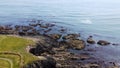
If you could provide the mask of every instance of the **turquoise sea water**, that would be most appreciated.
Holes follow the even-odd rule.
[[[52,22],[56,22],[58,25],[63,26],[70,29],[74,32],[80,32],[83,36],[81,37],[87,38],[89,35],[93,35],[94,39],[99,40],[99,39],[103,39],[107,40],[111,42],[115,42],[120,43],[120,22],[120,0],[0,0],[0,24],[26,24],[28,20],[35,19],[39,19]],[[115,46],[111,46],[109,47],[99,47],[96,55],[103,56],[105,56],[103,57],[110,56],[106,58],[109,59],[113,59],[118,61],[120,60],[120,56],[119,54],[120,50],[120,46],[114,47]],[[114,54],[111,54],[112,53]]]

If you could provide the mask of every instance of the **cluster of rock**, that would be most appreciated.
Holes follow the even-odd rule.
[[[35,35],[39,35],[43,33],[46,33],[52,30],[53,29],[49,28],[55,26],[55,24],[51,24],[47,23],[44,24],[40,21],[32,23],[31,23],[28,25],[4,25],[0,26],[0,34],[14,34],[22,36],[29,36],[33,35],[31,36]]]
[[[67,33],[67,30],[63,28],[61,28],[57,31],[61,33],[50,33],[51,31],[55,31],[56,28],[54,28],[56,24],[44,23],[40,20],[36,20],[38,21],[31,21],[34,23],[29,23],[29,25],[13,25],[15,26],[10,25],[0,26],[0,34],[13,34],[23,36],[43,36],[44,38],[43,40],[44,42],[39,41],[36,45],[35,47],[30,48],[29,52],[36,56],[39,56],[37,57],[41,59],[36,61],[31,62],[24,66],[22,67],[25,68],[102,68],[100,63],[97,63],[98,60],[92,57],[87,53],[76,54],[72,53],[69,51],[70,49],[75,50],[81,50],[85,48],[85,44],[86,45],[84,40],[80,39],[80,34],[71,33]],[[95,40],[94,40],[91,35],[87,40],[86,42],[90,44],[94,44],[96,43]],[[110,43],[110,42],[102,40],[100,40],[97,43],[97,44],[102,45],[109,45]],[[97,62],[89,62],[90,60],[95,61]]]
[[[10,25],[0,26],[0,34],[13,34],[23,36],[28,36],[41,35],[45,35],[48,36],[53,34],[47,34],[48,33],[51,31],[55,31],[54,29],[52,30],[52,28],[56,25],[53,23],[49,24],[51,23],[43,23],[43,21],[41,20],[37,20],[35,21],[31,21],[33,22],[28,24],[30,25],[13,25],[15,26]],[[67,34],[69,35],[62,37],[63,40],[69,39],[69,41],[72,40],[73,42],[72,38],[73,39],[78,38],[78,35],[74,34],[75,35],[71,34]],[[110,43],[110,42],[103,40],[99,40],[97,43],[97,44],[102,45],[109,45]],[[87,43],[91,44],[95,44],[96,43],[94,39],[93,40],[92,36],[89,36],[88,40],[87,38]],[[54,36],[49,36],[52,38],[56,40],[57,40],[63,35],[59,34],[54,34],[52,35]],[[59,32],[63,33],[61,32],[67,32],[66,29],[62,28],[60,28],[59,31]],[[77,40],[73,41],[75,42],[77,41],[78,43],[78,40]],[[115,45],[117,44],[112,44]]]
[[[110,45],[110,42],[103,40],[99,40],[97,43],[97,44],[102,45]],[[87,43],[91,44],[95,44],[96,43],[95,40],[94,41],[91,35],[87,40]]]
[[[42,40],[45,42],[39,42],[35,45],[37,46],[32,48],[28,51],[31,53],[36,56],[40,57],[41,58],[42,56],[42,60],[40,60],[34,61],[30,63],[23,67],[26,68],[111,68],[109,67],[105,66],[104,62],[103,62],[100,60],[90,56],[89,53],[80,53],[78,54],[72,53],[68,50],[71,49],[80,50],[84,48],[85,46],[85,42],[82,40],[81,40],[77,38],[81,35],[77,34],[68,34],[63,36],[59,34],[51,34],[46,36],[45,34],[45,39]],[[113,66],[113,68],[116,68],[114,67],[118,68],[117,66]],[[60,39],[62,38],[62,40],[61,41],[57,41]]]
[[[38,42],[36,45],[36,47],[34,47],[29,50],[30,52],[31,53],[35,55],[35,56],[42,57],[46,58],[44,61],[44,63],[45,61],[44,65],[42,65],[41,65],[43,62],[43,60],[35,61],[31,63],[30,63],[23,68],[79,68],[84,67],[84,65],[81,65],[80,61],[88,60],[89,59],[93,57],[91,57],[87,54],[75,54],[68,51],[70,49],[80,50],[84,48],[85,46],[85,42],[82,40],[78,39],[79,35],[80,34],[70,34],[63,36],[62,36],[58,34],[53,34],[51,35],[45,36],[46,38],[44,39],[44,43]],[[100,68],[100,66],[96,64],[90,64],[91,67],[95,67]],[[53,61],[49,61],[49,59],[48,58],[45,57],[50,57],[54,60]],[[58,40],[61,38],[64,40],[60,41],[55,41]],[[54,64],[54,66],[52,67],[50,66],[52,65]],[[46,67],[43,66],[46,65],[48,66]]]

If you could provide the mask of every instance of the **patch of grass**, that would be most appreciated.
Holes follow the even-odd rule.
[[[13,67],[16,68],[20,68],[21,66],[26,64],[30,62],[39,59],[37,57],[31,54],[26,51],[26,47],[29,45],[33,45],[36,43],[32,41],[34,40],[32,40],[19,37],[11,36],[4,35],[0,35],[0,58],[7,58],[13,61]],[[4,61],[5,65],[8,66],[7,61],[6,63],[4,59]],[[4,52],[7,52],[11,54],[4,54]]]
[[[0,59],[0,61],[3,61],[1,62],[0,63],[0,68],[10,68],[10,62],[6,60],[2,59]]]

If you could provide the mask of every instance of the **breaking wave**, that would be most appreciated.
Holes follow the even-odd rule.
[[[93,22],[89,19],[84,19],[86,20],[81,20],[81,23],[86,24],[92,24]]]

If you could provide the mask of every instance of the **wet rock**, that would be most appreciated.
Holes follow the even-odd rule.
[[[49,57],[48,56],[47,60],[45,60],[41,61],[41,63],[43,66],[43,68],[56,68],[56,62],[53,58]]]
[[[55,26],[55,23],[47,23],[46,26],[51,27]]]
[[[98,64],[90,64],[90,68],[100,68]]]
[[[49,57],[46,58],[48,59],[44,59],[40,60],[42,59],[35,61],[34,61],[31,63],[30,63],[23,67],[24,68],[56,68],[56,62],[53,58]]]
[[[37,56],[40,56],[41,54],[46,52],[50,54],[54,54],[54,51],[52,50],[52,46],[42,45],[44,44],[39,43],[35,44],[38,45],[34,48],[31,48],[29,52]]]
[[[49,24],[42,24],[41,23],[40,28],[45,28],[46,29],[51,25]]]
[[[62,35],[60,34],[52,34],[48,35],[49,37],[55,40],[56,40],[60,39]]]
[[[56,66],[58,68],[63,68],[62,64],[57,63]]]
[[[69,59],[74,60],[79,60],[81,58],[77,56],[74,56]]]
[[[28,26],[21,26],[21,30],[25,32],[26,32],[31,29],[34,29],[32,27]]]
[[[60,47],[65,48],[63,49],[67,49],[70,48],[70,44],[69,46],[68,42],[64,41],[60,41],[59,43]]]
[[[4,30],[12,30],[12,29],[11,25],[5,25],[4,28]]]
[[[91,36],[87,39],[87,43],[91,44],[95,44],[95,42],[92,38],[92,36]]]
[[[30,23],[29,26],[37,27],[39,25],[35,23]]]
[[[13,26],[17,29],[21,27],[18,25]]]
[[[119,68],[119,66],[112,66],[114,67],[110,67],[113,68]]]
[[[88,63],[90,64],[86,64],[81,67],[82,68],[102,68],[97,64],[92,64]]]
[[[3,25],[5,26],[0,26],[0,34],[13,34],[13,27],[12,29],[11,25]]]
[[[36,34],[33,32],[27,32],[27,33],[28,36],[32,36]]]
[[[90,58],[90,56],[88,55],[80,55],[80,60],[85,60]]]
[[[66,48],[63,46],[62,46],[58,48],[54,48],[54,50],[59,52],[64,51],[66,51]]]
[[[42,45],[37,45],[35,49],[35,55],[39,56],[40,55],[46,51],[46,47],[45,47]]]
[[[0,26],[0,30],[3,30],[5,28],[2,26]]]
[[[103,40],[99,40],[97,43],[97,44],[102,45],[109,45],[110,43],[110,42]]]
[[[7,34],[14,34],[14,32],[15,31],[11,30],[6,31],[9,33]]]
[[[66,36],[61,37],[65,40],[74,39],[76,39],[81,36],[78,34],[69,34]]]
[[[68,29],[62,28],[58,31],[61,33],[64,33],[68,31],[66,30]]]
[[[51,31],[53,29],[48,29],[44,31],[46,33]]]
[[[21,36],[25,36],[27,34],[24,32],[19,32],[17,33]]]
[[[85,42],[83,40],[75,39],[76,40],[71,40],[68,42],[71,48],[72,47],[74,49],[79,50],[83,49],[85,46]]]
[[[115,43],[111,44],[114,45],[116,46],[120,44]]]

